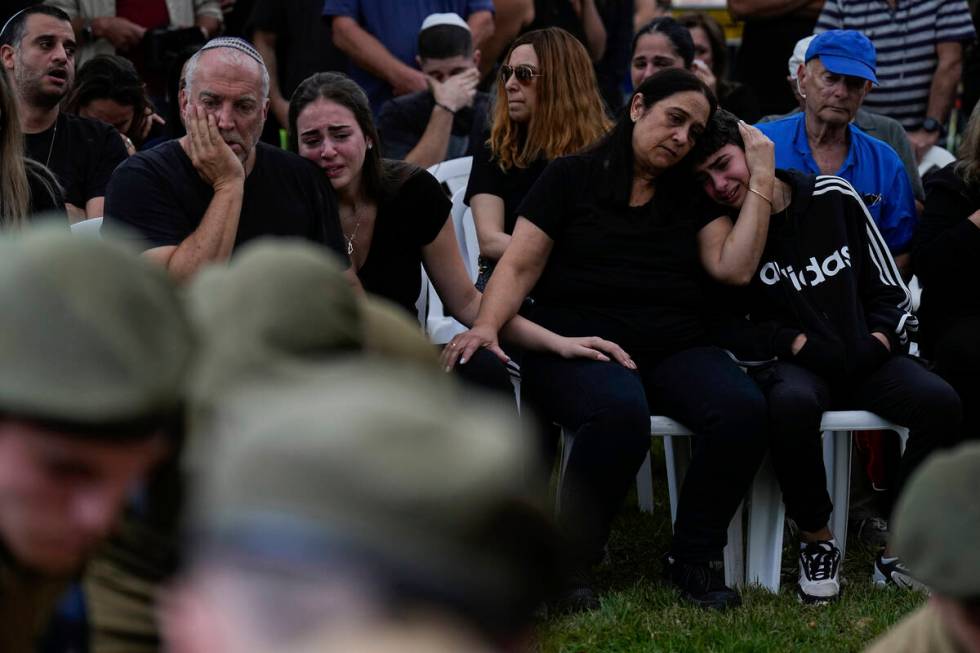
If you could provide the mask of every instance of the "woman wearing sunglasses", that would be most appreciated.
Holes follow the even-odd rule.
[[[493,265],[509,245],[517,217],[516,208],[550,160],[582,149],[598,140],[612,126],[604,110],[589,56],[584,46],[568,32],[558,28],[530,31],[514,41],[505,58],[506,64],[501,66],[489,139],[474,161],[465,200],[472,209],[481,250],[481,271],[478,287],[483,288]]]
[[[722,609],[739,603],[739,594],[726,586],[715,562],[721,561],[727,526],[749,486],[766,447],[766,405],[759,389],[721,349],[709,346],[705,314],[710,307],[701,292],[701,268],[697,238],[690,218],[694,196],[685,184],[666,177],[684,159],[716,109],[714,95],[694,74],[678,68],[656,73],[640,85],[613,131],[592,149],[552,161],[520,205],[513,240],[496,267],[472,330],[456,336],[444,356],[448,365],[482,347],[496,351],[498,329],[514,315],[529,292],[536,300],[526,313],[535,322],[565,336],[596,335],[621,344],[632,357],[635,366],[612,365],[597,359],[567,360],[546,353],[528,352],[522,363],[522,392],[528,405],[575,436],[560,489],[559,525],[571,544],[577,572],[569,578],[562,606],[569,610],[591,608],[598,604],[588,581],[590,566],[601,560],[611,525],[650,447],[650,414],[668,415],[695,432],[694,453],[679,499],[673,541],[665,561],[666,577],[688,599],[701,606]],[[717,239],[710,251],[725,271],[753,249],[744,245],[745,228],[733,238]]]

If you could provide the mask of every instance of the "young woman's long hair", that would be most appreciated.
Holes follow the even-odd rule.
[[[289,125],[288,142],[291,151],[298,152],[297,122],[299,115],[307,106],[320,99],[331,101],[350,110],[366,139],[373,147],[366,150],[361,173],[364,195],[375,202],[390,198],[409,175],[418,170],[416,166],[402,162],[381,159],[381,141],[374,122],[368,98],[363,89],[346,75],[334,72],[315,73],[301,83],[290,98],[288,118]]]
[[[980,186],[980,103],[978,103],[973,110],[966,128],[962,142],[958,150],[958,159],[954,169],[968,186]]]
[[[0,221],[4,227],[18,227],[23,224],[30,210],[31,199],[24,154],[24,142],[19,122],[16,103],[5,74],[0,74],[0,129],[0,190]]]
[[[532,45],[538,59],[541,76],[536,78],[537,99],[528,124],[520,124],[510,119],[505,85],[498,82],[489,145],[501,168],[507,170],[513,167],[524,168],[540,157],[551,160],[583,149],[601,138],[612,125],[600,95],[592,65],[585,47],[569,33],[559,28],[549,28],[528,32],[513,42],[504,60],[508,62],[514,49],[522,45]]]

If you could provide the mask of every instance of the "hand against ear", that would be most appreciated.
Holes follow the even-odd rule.
[[[746,160],[750,176],[749,182],[753,188],[761,192],[768,191],[767,196],[771,198],[775,167],[774,144],[769,138],[758,129],[747,124],[743,121],[739,121],[739,131],[745,147]],[[757,183],[761,186],[753,185]]]

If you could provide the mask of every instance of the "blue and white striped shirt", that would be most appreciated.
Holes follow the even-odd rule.
[[[877,55],[877,76],[881,85],[872,89],[865,100],[864,109],[896,118],[906,129],[916,129],[925,117],[932,80],[937,66],[936,43],[953,41],[972,41],[976,36],[967,0],[897,0],[894,10],[886,0],[826,0],[815,29],[817,33],[833,29],[848,29],[862,32],[873,42]]]

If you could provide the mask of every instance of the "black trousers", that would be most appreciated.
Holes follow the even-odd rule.
[[[522,368],[522,393],[530,407],[574,433],[574,442],[562,484],[559,527],[571,544],[580,565],[595,563],[600,559],[612,523],[650,447],[650,414],[665,414],[688,426],[695,434],[692,460],[681,491],[671,552],[677,558],[697,562],[721,559],[730,520],[751,484],[768,442],[765,401],[757,386],[719,348],[703,347],[679,352],[661,360],[644,361],[642,357],[634,356],[640,370],[631,371],[618,364],[580,359],[568,360],[552,355],[527,352]]]
[[[980,316],[972,316],[953,320],[938,336],[934,344],[932,355],[936,373],[950,383],[960,396],[963,408],[963,434],[966,439],[980,439],[980,336]]]
[[[899,354],[887,360],[880,368],[863,378],[842,380],[832,384],[810,371],[792,363],[783,361],[753,374],[766,395],[769,406],[772,462],[782,491],[787,513],[803,531],[814,532],[826,526],[833,507],[827,491],[819,426],[822,413],[827,410],[868,410],[892,422],[909,428],[909,436],[894,492],[896,497],[911,472],[934,450],[958,442],[961,419],[960,399],[951,386],[915,359]]]

